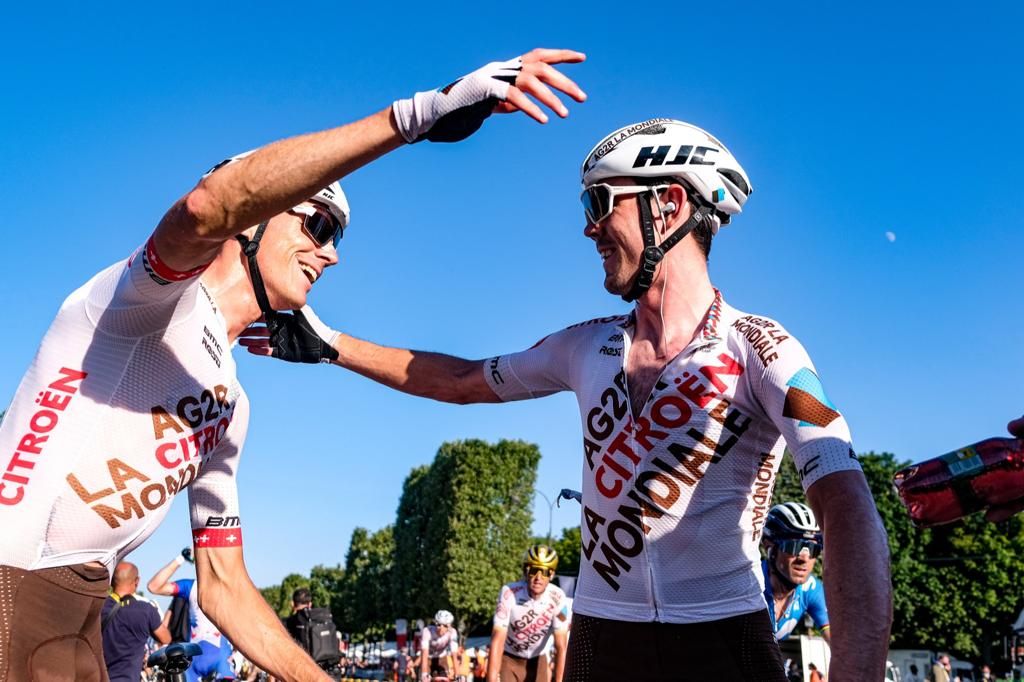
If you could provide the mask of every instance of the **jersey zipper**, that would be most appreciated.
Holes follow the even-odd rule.
[[[656,584],[654,567],[647,535],[642,532],[643,547],[645,558],[648,568],[651,602],[655,622],[660,622],[660,615],[658,607],[659,600],[656,591]],[[632,400],[629,388],[629,381],[627,369],[627,362],[631,345],[631,337],[624,328],[623,339],[622,371],[624,376],[625,394],[629,419],[632,424],[638,414],[633,411]],[[630,429],[629,445],[635,452],[637,447],[634,435],[635,429]],[[639,473],[637,465],[632,464],[634,482]],[[641,519],[646,518],[642,505],[640,511]],[[654,386],[659,382],[664,372],[663,368]],[[643,407],[641,407],[640,417],[643,412]]]

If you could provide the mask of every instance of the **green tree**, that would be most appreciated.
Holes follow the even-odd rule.
[[[471,631],[492,617],[494,604],[500,585],[519,576],[521,553],[529,541],[532,520],[531,503],[540,454],[537,446],[519,441],[503,440],[493,445],[480,440],[467,440],[443,444],[428,471],[415,470],[406,482],[396,524],[396,579],[406,582],[399,587],[412,597],[400,609],[410,617],[428,617],[440,608],[452,609],[460,620],[460,630]],[[419,541],[410,536],[419,531]],[[416,565],[409,564],[410,559],[419,559]]]
[[[317,565],[310,572],[309,587],[314,606],[330,608],[336,623],[340,627],[343,622],[342,618],[343,610],[343,587],[345,571],[340,565],[332,567]]]
[[[302,575],[293,573],[286,576],[280,584],[271,586],[260,590],[264,598],[274,611],[281,617],[285,617],[291,613],[292,595],[294,590],[300,587],[309,587],[309,580]]]
[[[404,481],[393,532],[395,548],[394,565],[392,575],[395,602],[400,614],[416,614],[423,615],[428,614],[430,597],[423,589],[422,570],[428,559],[427,531],[432,511],[429,496],[429,466],[420,466],[412,470]]]
[[[337,602],[336,622],[352,632],[374,637],[382,636],[391,626],[394,616],[391,573],[395,548],[392,527],[388,526],[372,534],[364,528],[356,527],[351,537]]]
[[[579,572],[582,540],[580,526],[563,528],[561,537],[554,542],[554,548],[559,557],[558,573],[564,575],[577,576]]]

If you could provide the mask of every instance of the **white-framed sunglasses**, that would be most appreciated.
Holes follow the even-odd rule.
[[[659,192],[671,186],[667,184],[659,185],[612,185],[605,183],[596,183],[585,188],[580,195],[588,221],[595,225],[612,213],[616,197],[626,195],[636,194],[648,191]]]

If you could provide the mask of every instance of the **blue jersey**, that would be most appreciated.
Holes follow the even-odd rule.
[[[812,574],[804,584],[796,587],[777,623],[775,618],[774,599],[770,578],[770,568],[767,560],[762,560],[765,587],[764,595],[777,641],[785,640],[797,626],[805,613],[809,613],[816,626],[820,629],[827,627],[829,623],[823,584],[820,579]]]

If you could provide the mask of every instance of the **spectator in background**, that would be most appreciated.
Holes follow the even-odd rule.
[[[948,654],[940,654],[936,662],[932,667],[931,682],[951,682],[951,664]]]
[[[312,607],[312,597],[309,589],[304,587],[294,590],[292,598],[292,614],[288,616],[285,622],[285,627],[293,639],[305,647],[306,638],[305,633],[308,622],[308,613],[303,613]]]
[[[917,665],[913,663],[909,665],[908,672],[908,676],[905,682],[923,682]]]
[[[166,623],[162,621],[158,611],[153,605],[134,596],[140,581],[137,566],[128,562],[121,562],[115,567],[111,593],[103,604],[101,615],[101,626],[103,654],[110,682],[138,682],[144,665],[146,640],[151,636],[162,644],[168,644],[171,638]]]
[[[984,664],[981,667],[981,676],[980,681],[985,682],[995,679],[991,671],[991,669],[988,665]]]
[[[819,671],[814,663],[808,663],[809,673],[809,682],[825,682],[825,678],[820,671]]]

